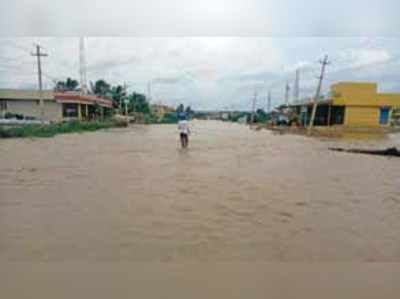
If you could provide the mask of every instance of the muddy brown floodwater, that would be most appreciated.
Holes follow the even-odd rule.
[[[81,134],[61,135],[51,139],[22,139],[0,140],[0,261],[69,261],[73,260],[114,261],[400,261],[400,159],[328,151],[331,146],[366,148],[400,147],[400,137],[395,135],[383,140],[370,139],[333,141],[287,135],[279,136],[265,130],[255,131],[237,124],[208,121],[193,121],[190,149],[180,150],[175,126],[140,126]]]

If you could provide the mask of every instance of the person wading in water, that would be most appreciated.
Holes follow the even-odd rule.
[[[178,116],[178,130],[180,135],[181,147],[183,148],[187,148],[189,143],[189,133],[190,135],[189,125],[186,114],[184,113],[180,113]]]

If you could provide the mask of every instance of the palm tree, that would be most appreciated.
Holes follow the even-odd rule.
[[[145,113],[149,113],[150,111],[150,106],[147,100],[145,95],[138,93],[134,92],[128,97],[129,101],[130,109],[136,112]]]
[[[99,80],[97,80],[94,85],[94,89],[93,92],[97,95],[102,96],[106,96],[111,90],[111,86],[105,80],[101,79]]]
[[[185,109],[184,110],[184,106],[185,105],[181,104],[176,108],[176,111],[179,113],[183,113]]]
[[[56,91],[72,91],[76,90],[79,85],[78,81],[74,79],[72,79],[68,77],[66,80],[67,81],[60,81],[56,82],[56,86],[55,87]]]
[[[190,106],[187,106],[185,110],[185,111],[188,116],[192,114],[193,112],[193,111]]]
[[[122,106],[122,102],[126,95],[123,87],[124,86],[118,85],[111,88],[111,92],[112,96],[113,104],[115,108],[119,107],[120,109]]]
[[[67,78],[66,82],[66,86],[67,90],[72,90],[70,91],[76,90],[76,89],[79,85],[78,81],[70,78]]]

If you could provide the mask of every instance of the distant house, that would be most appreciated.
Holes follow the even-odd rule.
[[[82,95],[78,92],[56,92],[47,90],[43,91],[44,107],[44,120],[54,122],[60,122],[66,120],[85,120],[93,118],[97,108],[101,114],[112,108],[112,102],[113,101],[92,95]],[[25,118],[29,118],[40,119],[41,113],[39,95],[37,90],[0,89],[0,117],[9,113],[23,116]]]
[[[318,101],[318,107],[315,120],[315,125],[326,126],[334,125],[357,126],[373,127],[382,126],[389,126],[393,111],[400,108],[400,94],[390,93],[378,93],[377,88],[377,84],[373,83],[340,82],[331,86],[330,98]],[[303,123],[309,122],[312,109],[312,101],[306,103],[290,105],[292,109],[296,110],[301,117]]]
[[[226,121],[227,120],[229,119],[230,114],[227,112],[222,112],[221,115],[221,119]]]
[[[158,104],[154,104],[150,106],[152,107],[151,108],[152,112],[155,116],[159,118],[163,118],[166,114],[175,112],[175,109],[171,107],[164,105]]]

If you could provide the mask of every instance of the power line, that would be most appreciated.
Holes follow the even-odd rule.
[[[41,61],[41,57],[46,57],[49,55],[48,54],[41,52],[41,47],[37,43],[36,47],[36,51],[35,53],[31,53],[31,55],[37,57],[38,73],[39,96],[40,103],[41,117],[42,123],[44,120],[44,102],[43,97],[42,78]]]
[[[252,102],[252,110],[251,119],[251,123],[254,123],[255,117],[256,108],[257,102],[257,91],[255,91],[254,96]]]
[[[27,71],[28,70],[23,68],[27,66],[29,66],[27,65],[29,64],[19,65],[3,64],[4,63],[0,62],[0,67],[4,69],[10,69],[19,70],[21,72]],[[32,64],[29,65],[31,68],[32,66]]]
[[[286,84],[285,85],[284,99],[283,100],[286,105],[290,96],[290,90],[289,91],[285,90],[287,89],[288,81],[289,81],[288,77],[292,74],[294,68],[290,68],[292,69],[288,71],[285,71],[283,76],[281,78],[274,81],[268,85],[268,90],[273,90],[279,87],[280,89],[282,84]],[[314,69],[314,66],[310,65],[304,65],[306,66],[299,67],[295,69],[298,77],[298,79],[296,79],[294,90],[294,99],[300,98],[300,92],[301,90],[299,82],[299,75],[300,71],[308,71],[305,73],[308,73]],[[286,96],[287,91],[289,94],[287,95]],[[289,84],[289,89],[290,89],[290,85]]]
[[[28,74],[21,74],[21,72],[27,72],[30,70],[24,69],[25,66],[29,66],[32,67],[32,62],[22,61],[25,57],[26,56],[19,56],[14,58],[8,57],[1,57],[0,55],[0,68],[6,69],[7,71],[8,72],[13,71],[17,74],[21,76],[28,77],[32,76]],[[51,75],[42,71],[42,76],[47,78],[54,82],[58,80],[58,79]],[[26,47],[21,49],[26,50]],[[40,49],[43,49],[42,45]],[[33,66],[35,70],[35,65],[33,65]],[[13,62],[18,62],[14,64]]]
[[[20,62],[25,61],[23,60],[27,57],[25,55],[21,56],[13,57],[0,56],[0,60],[6,62]]]
[[[12,47],[13,45],[13,47],[23,51],[26,52],[30,53],[31,50],[28,47],[22,46],[18,44],[14,41],[12,40],[8,40],[8,42],[9,42]]]

